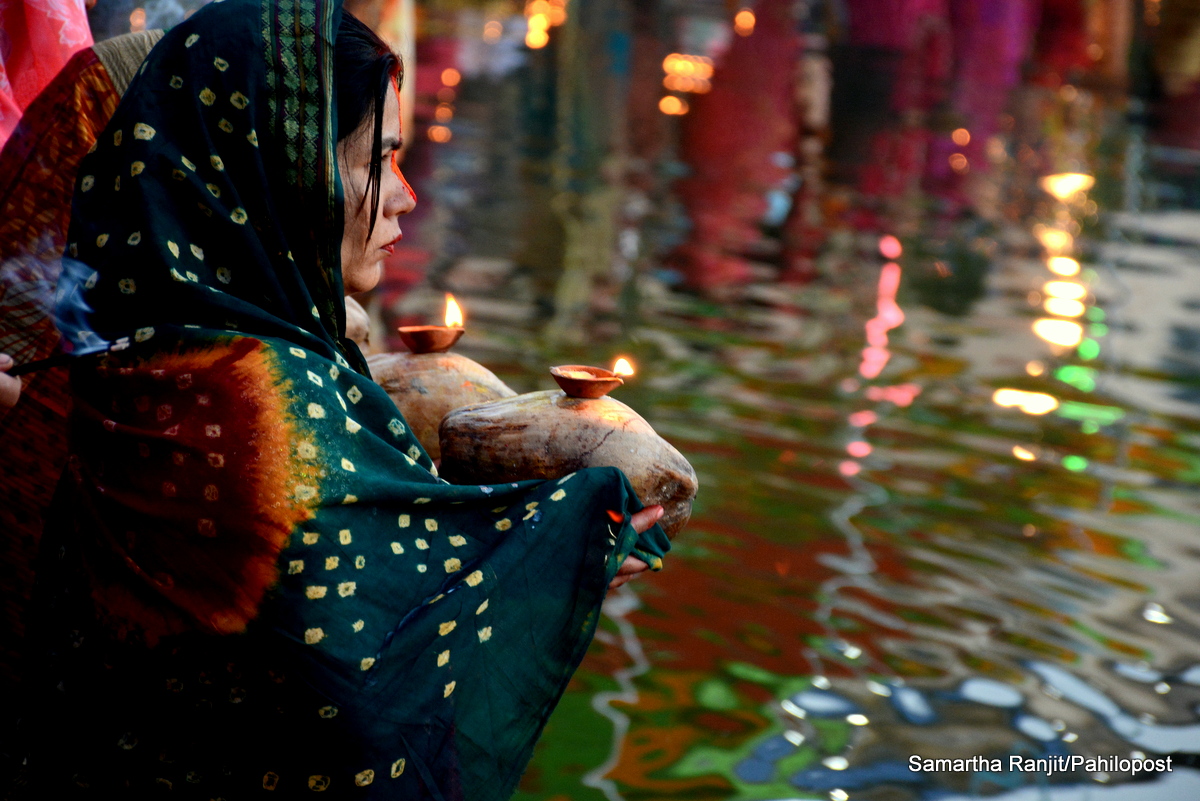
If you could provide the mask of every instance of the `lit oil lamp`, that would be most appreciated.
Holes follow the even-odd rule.
[[[398,328],[398,332],[405,345],[413,354],[439,353],[447,350],[459,340],[464,332],[463,324],[464,320],[462,309],[451,294],[447,292],[446,296],[445,326],[426,325],[422,326],[403,326]]]
[[[625,403],[603,394],[622,384],[635,370],[628,359],[619,359],[611,370],[583,365],[559,365],[550,370],[562,390],[549,389],[463,406],[447,413],[438,427],[442,477],[454,484],[489,484],[531,479],[560,480],[578,470],[591,467],[616,467],[624,473],[637,497],[646,505],[661,504],[666,512],[659,523],[670,538],[687,524],[698,485],[695,471],[682,454],[655,432],[650,424]]]
[[[372,377],[388,394],[404,416],[410,430],[433,460],[439,458],[438,426],[446,414],[463,406],[511,397],[516,394],[489,370],[465,356],[447,351],[462,337],[464,316],[461,308],[452,295],[446,294],[445,326],[407,326],[398,328],[399,334],[411,353],[377,353],[367,360]]]
[[[584,365],[563,365],[551,367],[549,371],[556,382],[568,397],[586,399],[595,399],[603,397],[609,392],[624,383],[623,377],[631,377],[635,372],[629,360],[623,357],[617,360],[612,370]]]

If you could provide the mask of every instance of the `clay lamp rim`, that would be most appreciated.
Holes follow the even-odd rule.
[[[583,365],[559,365],[550,368],[550,373],[556,382],[568,397],[594,399],[604,397],[607,393],[624,384],[624,380],[611,371],[606,369]],[[592,375],[587,378],[567,374],[582,372]]]
[[[414,354],[437,353],[444,352],[454,345],[464,334],[465,329],[461,327],[454,327],[427,325],[419,326],[400,326],[397,330],[406,347]]]

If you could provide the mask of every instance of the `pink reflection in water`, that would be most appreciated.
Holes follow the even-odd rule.
[[[867,389],[865,394],[868,399],[874,401],[888,401],[900,407],[906,407],[910,405],[922,389],[919,385],[912,383],[907,383],[883,387],[874,386]]]
[[[879,251],[886,259],[893,260],[898,259],[902,253],[902,246],[898,239],[892,235],[886,235],[879,240]]]
[[[904,323],[905,315],[895,301],[901,275],[901,268],[896,262],[889,262],[882,267],[879,283],[877,306],[877,316],[867,321],[865,325],[868,347],[862,351],[863,359],[858,372],[865,378],[870,379],[879,376],[890,357],[887,332]]]
[[[865,427],[873,424],[879,419],[875,412],[868,410],[862,410],[851,414],[848,418],[849,425],[856,427]]]
[[[853,441],[847,445],[846,449],[849,455],[858,458],[863,458],[870,454],[873,450],[871,445],[864,441]]]

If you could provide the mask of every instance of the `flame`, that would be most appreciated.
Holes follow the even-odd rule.
[[[1067,201],[1077,193],[1091,189],[1095,182],[1095,178],[1089,175],[1078,173],[1062,173],[1043,177],[1039,182],[1041,188],[1061,201]]]
[[[464,326],[464,317],[462,309],[451,293],[446,293],[446,301],[445,326],[460,328]]]
[[[629,360],[623,357],[618,358],[613,368],[613,373],[617,375],[626,377],[634,375],[635,372],[633,366]]]

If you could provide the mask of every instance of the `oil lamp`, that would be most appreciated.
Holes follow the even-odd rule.
[[[612,370],[584,365],[562,365],[551,367],[549,371],[556,382],[568,397],[586,399],[595,399],[603,397],[609,392],[624,383],[623,377],[630,377],[635,373],[630,361],[623,357],[617,360]]]
[[[465,356],[447,352],[464,333],[462,309],[451,294],[446,293],[445,326],[404,326],[397,329],[409,352],[374,354],[367,361],[373,378],[389,395],[400,411],[413,434],[433,460],[439,458],[438,426],[446,414],[462,406],[510,397],[516,394],[489,370]]]
[[[451,293],[446,293],[445,326],[424,325],[420,326],[400,326],[397,331],[405,345],[413,354],[439,353],[447,350],[459,340],[464,332],[463,324],[464,320],[462,310]]]
[[[604,394],[622,384],[634,371],[630,360],[622,358],[609,370],[593,366],[569,364],[551,367],[551,373],[562,390],[544,390],[461,407],[446,414],[439,427],[440,471],[449,482],[459,484],[487,484],[532,479],[566,480],[577,470],[592,467],[616,467],[623,472],[643,505],[661,504],[666,512],[659,523],[670,538],[687,524],[698,485],[695,471],[682,454],[654,431],[653,427],[632,408]],[[571,493],[570,484],[549,497],[555,501]]]

